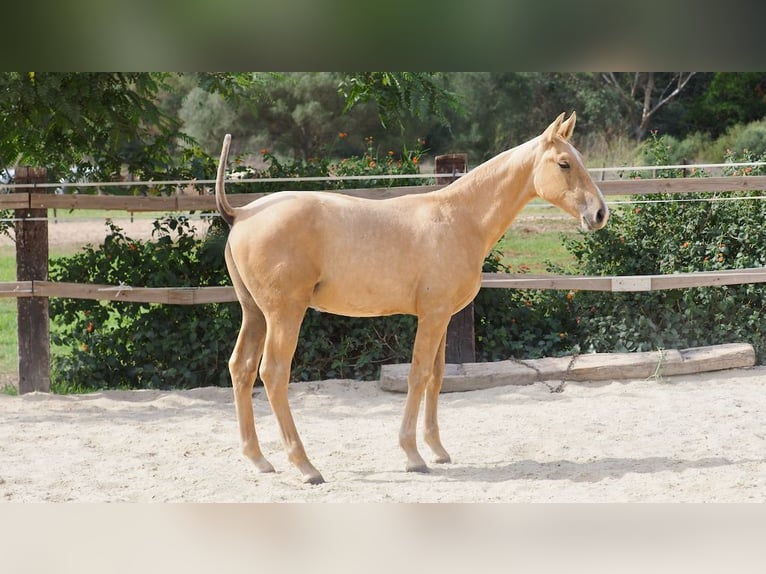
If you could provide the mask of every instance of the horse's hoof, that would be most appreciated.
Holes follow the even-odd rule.
[[[425,463],[421,463],[417,464],[407,464],[406,469],[407,472],[427,473],[431,472],[429,468]]]
[[[274,466],[264,458],[252,461],[256,468],[259,473],[271,473],[275,472]]]
[[[438,464],[442,464],[451,463],[451,458],[449,455],[445,454],[446,455],[441,455],[433,457],[433,462]]]
[[[316,485],[321,484],[325,482],[321,474],[317,473],[313,474],[304,475],[302,480],[306,484]]]

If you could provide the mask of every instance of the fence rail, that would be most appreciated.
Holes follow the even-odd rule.
[[[762,283],[766,283],[766,268],[747,268],[743,269],[703,272],[678,273],[666,275],[602,276],[577,276],[573,275],[482,273],[481,288],[495,288],[601,291],[612,292],[640,292],[687,288]],[[182,305],[190,305],[233,302],[237,301],[234,289],[229,286],[160,288],[136,287],[128,285],[107,285],[41,281],[0,282],[0,298],[42,297]]]
[[[150,288],[125,285],[90,285],[47,281],[47,209],[91,209],[136,212],[215,211],[215,197],[209,193],[197,194],[178,193],[166,196],[59,194],[45,193],[41,174],[30,169],[25,180],[17,169],[17,182],[12,193],[0,193],[0,209],[16,210],[17,230],[17,281],[0,283],[0,298],[16,297],[19,302],[19,391],[49,390],[48,362],[41,359],[49,354],[47,335],[47,302],[49,298],[71,298],[148,303],[190,305],[237,301],[232,287],[169,288]],[[616,292],[655,290],[754,283],[766,283],[766,267],[720,271],[638,276],[595,276],[483,274],[481,287],[612,291]],[[749,192],[766,189],[766,176],[728,176],[698,178],[605,180],[598,183],[605,196],[621,196],[702,192]],[[432,185],[332,190],[336,193],[375,199],[383,199],[408,194],[425,193],[439,188],[443,185]],[[242,206],[265,194],[234,194],[228,196],[233,206]],[[23,318],[32,324],[22,328],[22,315],[28,311],[37,319]],[[39,308],[25,304],[22,314],[22,302],[43,302]]]
[[[0,209],[93,209],[138,212],[149,212],[215,210],[215,197],[211,194],[191,194],[181,193],[164,196],[104,195],[70,194],[51,194],[24,191],[0,195]],[[677,194],[697,192],[748,192],[766,189],[766,176],[727,176],[723,177],[607,180],[597,183],[605,196],[657,194]],[[443,185],[424,185],[332,190],[330,192],[372,199],[385,199],[404,195],[429,192],[443,187]],[[227,194],[231,204],[236,207],[242,206],[266,194],[262,193]],[[236,180],[227,184],[237,184]]]
[[[9,194],[0,194],[0,209],[91,209],[136,212],[175,212],[216,210],[215,197],[211,195],[176,194],[167,196],[101,195],[71,194],[48,194],[32,192],[17,192]],[[409,194],[426,193],[440,188],[444,185],[428,185],[424,186],[410,186],[333,190],[333,192],[369,199],[384,199]],[[226,194],[233,207],[241,207],[267,193],[245,193],[243,194]]]

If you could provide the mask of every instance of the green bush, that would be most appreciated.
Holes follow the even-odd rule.
[[[676,164],[689,163],[687,164],[721,161],[721,157],[716,158],[708,157],[708,153],[712,145],[710,138],[707,134],[697,132],[687,135],[684,139],[679,140],[671,136],[665,136],[665,141],[668,147],[668,159],[670,163]],[[644,146],[644,154],[648,153]]]
[[[226,366],[241,318],[238,304],[218,304],[189,306],[107,302],[71,299],[52,299],[50,303],[52,345],[52,387],[58,392],[99,388],[181,388],[227,384]],[[118,226],[108,221],[109,232],[101,247],[88,246],[80,253],[50,261],[49,276],[53,281],[153,287],[196,287],[224,285],[229,281],[223,259],[224,236],[210,233],[203,241],[197,240],[188,218],[163,218],[154,223],[153,241],[136,241],[126,236]]]
[[[478,361],[491,361],[504,360],[512,357],[523,358],[534,358],[566,354],[576,349],[577,343],[571,338],[577,327],[575,319],[569,311],[570,301],[569,294],[556,291],[493,288],[481,289],[474,301],[476,352]],[[492,252],[485,260],[483,272],[509,273],[513,270],[501,262],[502,253]],[[524,268],[515,271],[523,273]]]
[[[477,358],[482,361],[562,355],[582,352],[639,351],[745,341],[754,345],[760,363],[766,356],[766,290],[761,284],[630,293],[504,289],[481,289],[474,303]],[[240,322],[239,304],[180,306],[52,299],[53,386],[58,392],[94,388],[159,388],[230,384],[227,363]],[[570,269],[549,268],[555,272],[601,275],[633,275],[699,271],[766,266],[766,203],[753,193],[662,195],[637,197],[634,204],[614,209],[608,227],[564,241],[576,261]],[[133,241],[112,223],[104,245],[52,262],[50,272],[52,280],[155,287],[224,285],[230,283],[223,259],[224,234],[215,225],[203,240],[194,237],[188,220],[181,218],[156,221],[153,242]],[[416,323],[413,317],[397,316],[368,319],[341,317],[309,310],[305,317],[293,363],[293,381],[338,377],[376,379],[381,364],[410,361]],[[651,135],[645,152],[655,165],[668,164],[669,148],[666,139]],[[498,253],[491,253],[485,262],[484,271],[509,272]],[[727,153],[729,163],[766,159],[764,155]],[[729,168],[729,174],[762,174],[763,168]],[[369,159],[361,159],[351,172],[371,168]],[[681,172],[664,170],[657,177],[679,177]]]
[[[59,392],[104,388],[183,388],[210,385],[230,385],[228,362],[240,325],[241,315],[238,303],[187,306],[107,302],[70,299],[52,299],[50,307],[54,353],[52,359],[52,386]],[[187,217],[159,219],[155,224],[152,241],[134,241],[110,221],[103,246],[89,246],[76,255],[51,261],[49,276],[54,281],[152,287],[199,287],[231,284],[223,257],[227,228],[215,217],[206,237],[198,240]],[[341,317],[309,310],[304,320],[293,364],[293,380],[308,380],[330,377],[377,378],[381,363],[408,361],[414,339],[415,318],[400,316],[365,319]],[[367,175],[371,179],[327,182],[301,182],[301,188],[340,188],[423,184],[418,180],[378,180],[373,176],[388,173],[416,173],[423,150],[419,147],[399,155],[387,152],[380,158],[370,138],[366,155],[337,162],[322,160],[283,162],[263,150],[269,167],[249,175],[261,177]],[[267,182],[243,185],[238,191],[275,191],[286,188],[290,183]]]
[[[477,351],[481,360],[554,356],[583,352],[619,352],[691,347],[732,342],[749,342],[754,346],[759,364],[766,360],[766,285],[748,285],[666,290],[655,292],[617,293],[584,291],[483,289],[476,300]],[[637,275],[719,270],[766,266],[766,202],[759,198],[762,192],[714,194],[655,195],[635,197],[635,203],[613,209],[608,226],[595,233],[582,233],[564,243],[575,259],[570,269],[548,266],[551,272],[585,275]],[[645,154],[651,165],[668,165],[672,142],[655,133],[647,140]],[[766,160],[766,154],[727,151],[725,160],[730,163]],[[725,170],[728,175],[759,175],[766,172],[762,167],[731,168]],[[659,170],[656,177],[682,177],[681,170]],[[497,263],[486,270],[508,271]],[[705,173],[698,171],[686,174],[704,178]]]
[[[766,266],[766,202],[758,198],[762,192],[728,192],[716,194],[657,195],[638,197],[635,204],[614,210],[608,226],[595,234],[583,234],[568,242],[567,248],[575,256],[577,272],[582,274],[611,275],[671,274],[678,272],[710,271]],[[583,351],[628,351],[716,344],[728,342],[751,342],[761,363],[766,355],[766,288],[754,283],[750,285],[664,290],[657,292],[620,293],[579,292],[573,296],[571,309],[579,325],[578,344]],[[667,163],[667,144],[654,134],[648,144],[657,164]],[[730,152],[725,159],[729,162],[765,159],[746,153],[741,157]],[[760,174],[762,168],[728,169],[729,174]],[[680,173],[660,173],[659,177],[674,177]]]
[[[730,127],[716,139],[712,139],[708,133],[696,132],[689,134],[680,140],[672,136],[664,135],[661,140],[667,148],[666,153],[666,159],[669,164],[694,163],[720,163],[733,153],[740,157],[749,154],[760,156],[766,153],[766,121],[756,121],[745,124],[737,124]],[[643,159],[651,164],[658,165],[652,158],[652,148],[651,137],[643,148]]]

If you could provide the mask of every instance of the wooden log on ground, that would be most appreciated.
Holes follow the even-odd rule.
[[[631,353],[598,353],[564,357],[526,360],[510,360],[487,363],[448,364],[445,373],[442,392],[469,391],[508,385],[527,385],[537,382],[548,382],[574,381],[578,382],[635,379],[680,375],[755,366],[755,352],[751,344],[733,343],[680,350],[667,350]],[[394,392],[407,392],[408,363],[382,366],[379,384],[381,389]]]

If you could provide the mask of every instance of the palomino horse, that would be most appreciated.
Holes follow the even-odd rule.
[[[429,193],[382,200],[361,199],[329,192],[281,192],[264,197],[235,210],[226,199],[223,182],[231,136],[226,134],[217,173],[216,196],[218,211],[231,227],[225,258],[243,313],[241,329],[229,363],[243,451],[261,473],[275,470],[263,455],[255,431],[251,392],[259,372],[291,463],[299,469],[304,482],[316,484],[324,480],[309,460],[297,432],[288,402],[290,368],[304,314],[308,307],[341,315],[364,317],[411,313],[417,317],[417,328],[408,380],[408,393],[398,441],[407,458],[406,471],[429,471],[416,446],[416,424],[421,401],[425,393],[424,439],[435,455],[434,462],[447,463],[451,458],[441,443],[437,418],[437,403],[444,373],[446,332],[451,316],[470,302],[480,289],[483,260],[524,206],[537,195],[579,219],[584,229],[595,230],[604,227],[609,214],[603,196],[584,166],[577,150],[569,142],[576,122],[574,113],[565,121],[562,113],[541,135],[491,159],[444,188]]]

